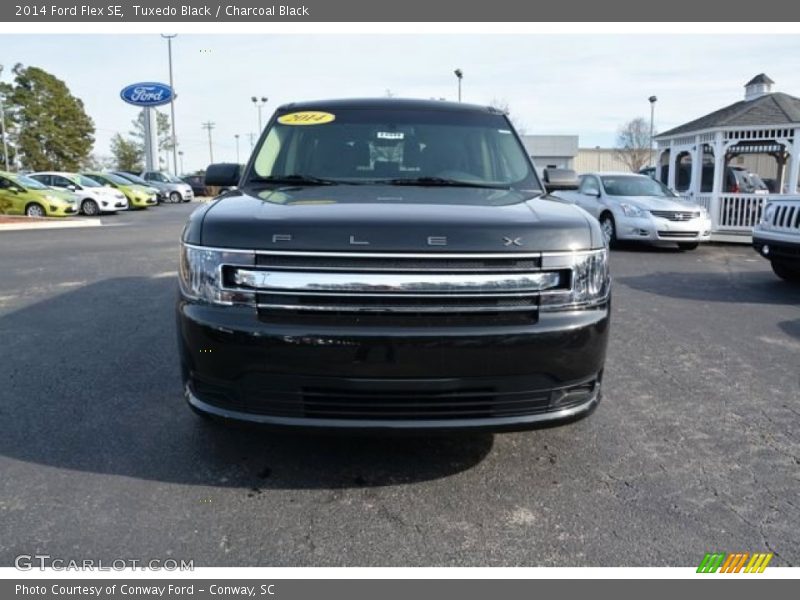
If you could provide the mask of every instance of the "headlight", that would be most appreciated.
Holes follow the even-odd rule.
[[[645,211],[634,205],[629,204],[625,203],[621,203],[620,207],[625,215],[629,217],[641,217],[645,215]]]
[[[542,261],[542,269],[547,270],[566,267],[571,271],[570,275],[571,283],[569,289],[563,291],[543,292],[540,301],[541,310],[571,310],[593,306],[607,302],[610,289],[610,277],[608,263],[608,249],[559,255],[544,255]]]
[[[255,292],[229,291],[224,290],[225,284],[225,273],[222,265],[249,266],[255,266],[255,254],[251,252],[233,252],[208,249],[182,244],[179,265],[179,277],[181,290],[183,295],[193,300],[220,305],[244,305],[255,306]]]

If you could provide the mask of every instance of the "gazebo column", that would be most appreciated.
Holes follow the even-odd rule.
[[[790,167],[788,182],[788,193],[793,194],[797,193],[797,189],[800,169],[800,128],[796,128],[794,131],[794,138],[791,150],[791,155],[789,163]]]
[[[695,145],[692,152],[692,160],[691,179],[689,188],[689,192],[692,196],[694,198],[701,193],[702,168],[703,154],[703,145],[699,140],[699,136],[697,136]]]
[[[714,152],[714,175],[712,193],[718,195],[722,193],[724,176],[725,158],[725,146],[722,137],[723,136],[722,132],[717,132],[715,135]]]
[[[676,153],[674,147],[670,145],[669,159],[668,166],[668,176],[667,185],[670,189],[675,190],[676,172]]]

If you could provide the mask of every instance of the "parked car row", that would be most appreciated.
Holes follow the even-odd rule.
[[[144,209],[162,202],[190,202],[194,197],[192,187],[187,183],[173,176],[155,171],[149,171],[139,174],[123,171],[85,171],[77,173],[57,171],[47,171],[23,174],[0,171],[0,214],[16,214],[34,217],[51,217],[72,216],[80,213],[89,216],[94,216],[132,209]]]

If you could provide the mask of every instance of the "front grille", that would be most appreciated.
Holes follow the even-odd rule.
[[[800,203],[779,203],[777,206],[772,218],[772,226],[777,229],[782,229],[791,231],[800,229]]]
[[[218,407],[253,414],[280,417],[363,420],[434,420],[518,417],[571,408],[589,402],[597,392],[598,381],[592,381],[564,388],[549,390],[502,391],[490,387],[467,387],[451,391],[425,391],[421,389],[402,391],[376,391],[341,389],[334,387],[304,387],[294,391],[266,391],[259,387],[228,388],[194,378],[192,391],[203,401]]]
[[[700,217],[700,211],[667,211],[651,210],[650,212],[653,216],[676,222],[685,222]]]
[[[567,293],[571,283],[571,269],[565,266],[542,270],[542,257],[538,254],[415,254],[280,252],[257,253],[255,266],[250,268],[225,265],[222,271],[224,288],[238,291],[255,291],[259,317],[264,321],[301,324],[426,326],[431,325],[512,325],[536,323],[541,292]]]
[[[699,232],[697,231],[657,231],[659,238],[694,238],[698,236]]]

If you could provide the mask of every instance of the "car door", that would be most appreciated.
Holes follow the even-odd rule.
[[[11,215],[24,213],[24,199],[20,197],[20,194],[16,185],[7,178],[0,176],[0,214],[6,214]]]
[[[77,187],[71,181],[66,178],[62,176],[56,175],[52,175],[49,185],[56,188],[69,191],[70,186],[74,188]]]
[[[582,208],[597,218],[602,207],[600,200],[601,190],[600,183],[597,177],[593,175],[584,175],[581,180],[576,198],[576,203]]]

